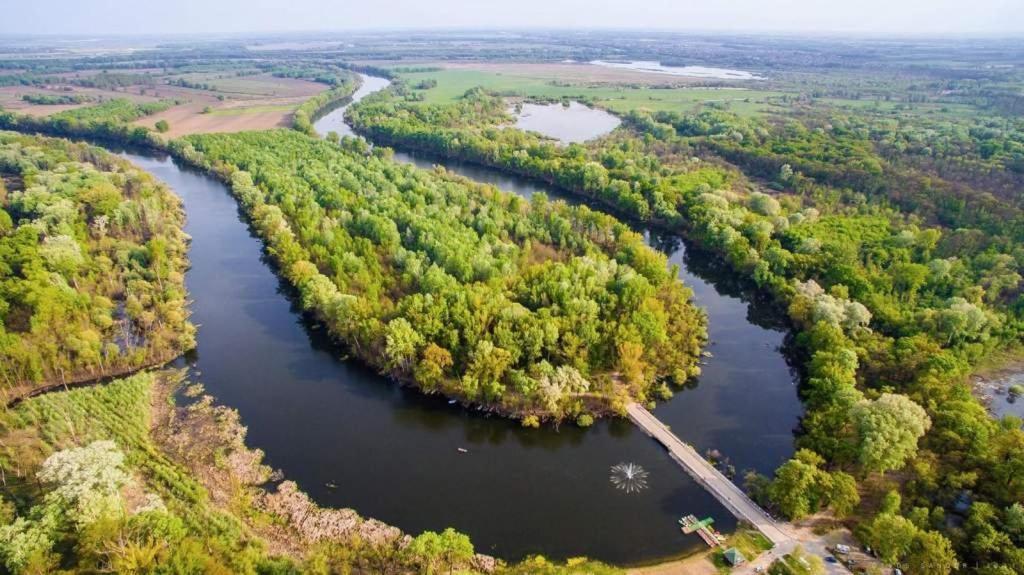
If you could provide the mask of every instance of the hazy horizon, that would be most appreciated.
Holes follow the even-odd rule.
[[[384,30],[471,29],[586,29],[789,34],[907,36],[999,36],[1024,34],[1024,2],[1009,0],[978,0],[967,6],[956,0],[912,0],[901,2],[873,0],[842,4],[813,0],[735,0],[726,4],[641,0],[629,2],[588,2],[584,0],[524,0],[500,5],[472,0],[393,0],[387,3],[335,2],[328,0],[293,0],[284,15],[279,2],[268,0],[182,0],[178,2],[140,5],[126,0],[39,0],[32,3],[16,3],[5,10],[6,17],[0,24],[0,35],[184,35],[280,33],[318,33]]]

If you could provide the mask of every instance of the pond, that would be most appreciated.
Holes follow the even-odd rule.
[[[972,381],[975,393],[995,417],[1014,416],[1024,419],[1024,370],[1019,362],[1015,362],[993,373],[983,376],[973,376]]]
[[[560,103],[548,104],[522,103],[518,112],[511,110],[516,117],[515,127],[522,130],[536,132],[564,143],[578,143],[593,139],[609,133],[622,123],[617,117],[603,110],[589,107],[574,101],[564,105]]]
[[[747,71],[712,67],[696,66],[666,66],[656,61],[643,61],[613,62],[598,60],[589,62],[593,65],[612,68],[626,69],[641,72],[686,77],[728,80],[760,80],[764,78]]]

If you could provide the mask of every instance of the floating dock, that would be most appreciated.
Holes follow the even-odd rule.
[[[698,520],[694,515],[688,515],[680,518],[681,531],[685,534],[697,533],[701,538],[709,547],[714,548],[721,546],[724,542],[725,538],[710,526],[715,522],[712,518],[706,518],[702,520]]]

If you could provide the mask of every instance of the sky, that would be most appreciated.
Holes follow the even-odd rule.
[[[1024,0],[437,0],[109,0],[3,0],[0,34],[232,34],[262,32],[328,31],[419,28],[625,28],[715,32],[838,33],[905,36],[910,35],[1024,35]]]

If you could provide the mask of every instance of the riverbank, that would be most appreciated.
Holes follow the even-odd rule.
[[[46,383],[39,386],[21,389],[17,387],[13,389],[14,398],[10,396],[9,390],[4,390],[6,401],[5,405],[7,409],[15,407],[26,400],[54,392],[103,384],[119,378],[128,377],[146,371],[165,367],[189,350],[180,350],[182,351],[171,352],[160,358],[151,360],[140,366],[132,366],[109,371],[99,374],[84,374],[78,377],[72,377],[63,382]]]
[[[314,545],[331,542],[352,546],[354,542],[372,547],[407,549],[414,539],[395,527],[373,519],[364,519],[353,509],[324,509],[314,503],[293,481],[285,479],[283,472],[273,470],[263,462],[264,454],[246,445],[246,430],[237,411],[221,405],[199,385],[185,381],[185,371],[178,371],[157,375],[151,398],[150,432],[159,448],[205,487],[213,504],[223,512],[231,513],[240,497],[250,500],[252,509],[240,516],[252,531],[269,544],[271,553],[303,560]],[[493,557],[477,554],[468,565],[472,570],[488,573],[493,572],[499,564]],[[272,517],[273,521],[260,520],[262,513]],[[184,403],[177,402],[176,397],[185,399]]]
[[[720,575],[718,570],[710,558],[710,552],[704,552],[699,554],[675,560],[648,566],[629,568],[625,570],[627,575]]]

